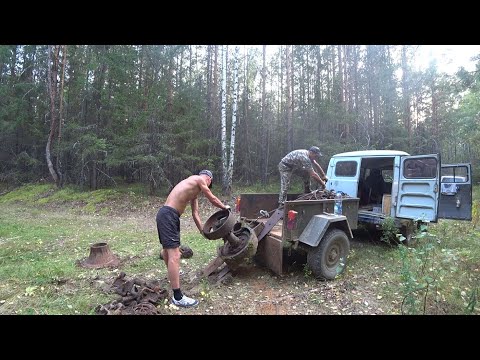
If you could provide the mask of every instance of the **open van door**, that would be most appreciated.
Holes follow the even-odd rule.
[[[360,170],[360,159],[358,156],[354,157],[345,157],[333,158],[330,160],[329,167],[327,171],[328,180],[326,185],[326,189],[329,190],[341,191],[346,194],[352,197],[357,197],[358,186]]]
[[[400,162],[399,186],[396,204],[396,217],[433,222],[437,222],[438,212],[439,182],[440,166],[439,154],[430,154],[432,155],[408,156],[402,156]]]
[[[440,218],[447,219],[470,220],[472,219],[472,193],[471,170],[471,164],[464,163],[466,164],[446,164],[441,166],[440,187],[440,194],[438,216]]]

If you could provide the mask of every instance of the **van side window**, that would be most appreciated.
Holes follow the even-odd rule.
[[[420,159],[411,159],[405,160],[404,165],[403,173],[405,178],[435,178],[436,174],[437,164],[437,160],[434,158],[422,158]]]
[[[337,176],[352,177],[356,176],[357,170],[357,162],[355,161],[338,161],[337,163],[336,161],[335,171],[335,175]]]
[[[467,168],[466,166],[462,166],[452,167],[442,166],[441,171],[441,182],[444,183],[463,183],[468,182],[468,173]]]

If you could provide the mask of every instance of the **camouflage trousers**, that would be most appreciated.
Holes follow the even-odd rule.
[[[307,171],[293,171],[282,163],[280,163],[278,167],[280,175],[281,186],[280,191],[278,203],[281,205],[286,201],[288,189],[290,188],[292,174],[295,174],[303,179],[305,193],[310,192],[310,177]]]

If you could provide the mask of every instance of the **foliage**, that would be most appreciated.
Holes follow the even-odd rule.
[[[475,242],[474,238],[478,236],[478,232],[472,240],[469,234],[465,234],[461,244],[455,245],[457,237],[454,229],[455,225],[446,221],[428,230],[426,226],[422,226],[416,236],[416,247],[398,246],[397,255],[401,261],[402,265],[401,273],[403,298],[401,309],[403,314],[428,314],[461,313],[473,313],[478,311],[478,305],[477,298],[479,282],[477,260],[480,254],[478,250],[469,250]],[[473,273],[471,264],[477,268]]]
[[[398,229],[395,223],[395,221],[393,217],[387,216],[382,223],[381,228],[382,231],[381,240],[382,241],[388,244],[389,244],[398,239]]]
[[[94,190],[106,186],[115,186],[118,178],[143,184],[148,194],[165,193],[182,178],[203,168],[210,168],[221,179],[220,72],[219,45],[70,45],[60,48],[54,110],[52,115],[46,84],[49,64],[48,47],[44,45],[0,45],[0,180],[14,185],[50,178],[45,156],[46,143],[54,115],[63,119],[56,127],[52,145],[52,162],[65,184],[74,184]],[[480,165],[479,133],[479,72],[460,71],[454,76],[439,73],[434,64],[424,71],[411,70],[416,47],[385,45],[290,45],[291,104],[287,104],[285,46],[279,46],[267,59],[263,69],[263,47],[246,48],[240,60],[236,153],[233,174],[234,183],[248,185],[277,181],[277,163],[288,151],[286,129],[287,109],[291,108],[294,148],[307,148],[314,144],[320,146],[325,155],[320,164],[326,168],[329,156],[339,152],[366,149],[399,149],[413,154],[439,152],[445,162],[471,162],[475,167]],[[227,70],[227,128],[231,125],[233,57],[229,57]]]
[[[310,268],[307,264],[304,264],[303,269],[303,274],[306,279],[312,278],[313,276],[312,270]]]

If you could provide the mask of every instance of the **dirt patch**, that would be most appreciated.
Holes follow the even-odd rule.
[[[239,273],[233,273],[230,281],[226,283],[216,283],[210,279],[198,279],[198,275],[195,270],[186,270],[181,276],[182,289],[186,294],[199,300],[199,306],[187,309],[179,308],[171,309],[163,314],[198,315],[202,314],[225,315],[303,315],[314,314],[318,315],[327,314],[385,314],[398,313],[390,304],[383,301],[378,291],[378,283],[365,276],[348,274],[333,281],[323,282],[304,275],[298,267],[279,277],[266,269],[255,264],[249,269],[244,269]],[[166,281],[167,290],[169,285]]]
[[[381,293],[382,277],[382,269],[351,269],[348,264],[346,270],[340,277],[332,281],[318,281],[304,267],[304,258],[298,257],[285,260],[283,273],[281,277],[255,263],[247,268],[231,273],[227,281],[218,282],[212,277],[207,278],[199,276],[202,269],[196,268],[189,262],[182,263],[180,279],[183,293],[199,300],[199,305],[193,308],[180,308],[170,304],[172,293],[167,277],[165,263],[156,255],[163,275],[157,279],[161,288],[166,291],[156,302],[140,306],[136,310],[146,314],[203,315],[250,315],[367,314],[399,314],[399,302],[393,302],[384,298]],[[165,199],[157,199],[153,201],[145,202],[143,207],[132,210],[117,201],[118,209],[123,209],[109,215],[113,222],[133,222],[138,226],[145,228],[154,228],[156,214]],[[181,235],[197,230],[188,207],[181,219]],[[199,202],[199,211],[202,221],[206,221],[216,209],[203,197]],[[376,246],[367,240],[352,240],[351,247],[352,251],[362,251],[366,248]],[[118,311],[121,306],[115,305],[108,309],[113,312]],[[111,284],[114,279],[103,279],[106,284]],[[233,205],[228,199],[220,199],[226,203]],[[194,259],[196,249],[193,245]]]

